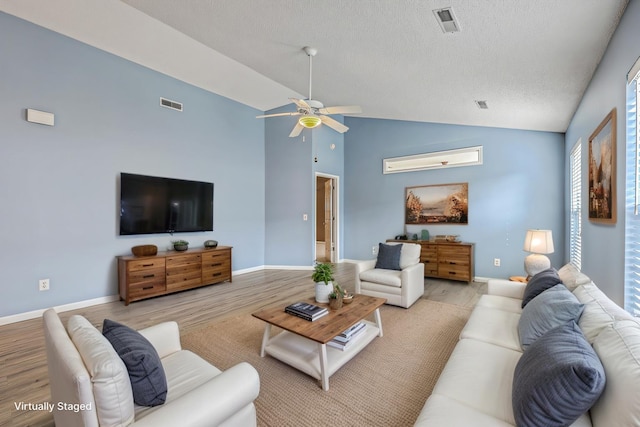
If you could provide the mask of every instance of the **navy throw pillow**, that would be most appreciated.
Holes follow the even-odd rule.
[[[529,280],[525,288],[523,297],[522,308],[526,307],[526,304],[542,292],[562,282],[557,272],[554,268],[550,268],[538,273]]]
[[[521,346],[525,349],[551,329],[564,324],[570,321],[578,321],[584,309],[584,304],[581,304],[575,296],[562,284],[557,284],[541,293],[527,304],[523,310],[518,325],[518,329]]]
[[[514,371],[512,402],[514,415],[517,426],[522,427],[557,426],[568,426],[591,408],[599,398],[605,387],[605,371],[598,357],[575,322],[571,321],[549,331],[530,345],[519,360]]]
[[[138,332],[126,326],[105,318],[103,325],[103,335],[107,338],[126,366],[130,379],[135,403],[141,406],[156,406],[165,403],[167,392],[167,380],[158,353],[149,341]]]
[[[395,245],[388,245],[383,243],[379,243],[379,246],[377,260],[375,267],[380,269],[401,270],[400,265],[400,257],[402,246],[401,244]]]

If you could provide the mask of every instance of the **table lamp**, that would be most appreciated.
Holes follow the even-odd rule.
[[[551,230],[528,230],[525,237],[524,247],[523,250],[532,253],[524,259],[524,268],[529,278],[542,271],[552,267],[549,259],[544,254],[554,253],[554,248]]]

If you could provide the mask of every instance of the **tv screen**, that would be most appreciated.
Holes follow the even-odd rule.
[[[121,173],[120,186],[120,235],[213,231],[213,183]]]

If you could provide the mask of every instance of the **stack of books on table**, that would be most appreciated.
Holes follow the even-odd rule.
[[[346,349],[350,347],[353,343],[357,341],[359,337],[363,335],[367,324],[363,322],[359,322],[353,326],[343,332],[327,343],[331,346],[339,349],[344,351]]]
[[[313,321],[323,316],[328,314],[328,309],[324,307],[320,307],[312,304],[301,302],[297,302],[286,307],[285,312],[299,317],[309,321]]]

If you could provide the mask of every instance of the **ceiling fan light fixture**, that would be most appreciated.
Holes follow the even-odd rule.
[[[299,119],[298,123],[303,126],[307,128],[314,128],[321,124],[321,120],[320,117],[313,115],[304,115]]]

